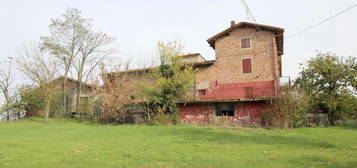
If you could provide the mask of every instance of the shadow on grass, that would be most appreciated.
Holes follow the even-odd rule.
[[[311,139],[302,137],[290,137],[273,135],[269,135],[261,132],[255,132],[253,131],[249,133],[245,132],[241,133],[237,132],[238,133],[234,133],[223,131],[218,131],[207,129],[187,128],[189,129],[184,128],[186,129],[167,130],[161,135],[178,135],[184,137],[185,140],[193,142],[201,141],[205,141],[220,144],[232,144],[251,143],[265,145],[285,145],[298,147],[303,148],[335,148],[337,145],[321,142],[317,142]]]
[[[305,157],[300,157],[289,160],[289,163],[291,163],[294,165],[300,165],[300,167],[325,167],[329,168],[329,167],[333,168],[337,167],[342,168],[348,168],[357,167],[357,161],[338,161],[329,159],[325,157],[317,156],[303,156]]]

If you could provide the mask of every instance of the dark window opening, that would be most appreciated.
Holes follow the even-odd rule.
[[[252,71],[252,69],[251,58],[246,58],[248,59],[243,59],[242,62],[243,73],[251,73]]]
[[[131,95],[128,97],[132,100],[136,99],[136,96],[135,95]]]
[[[201,89],[199,90],[198,91],[199,95],[201,96],[206,95],[206,90],[205,89]]]
[[[234,108],[233,104],[218,104],[216,107],[216,116],[232,116],[236,115],[234,113]]]
[[[242,38],[241,41],[241,48],[243,49],[250,48],[250,42],[251,44],[250,38]]]

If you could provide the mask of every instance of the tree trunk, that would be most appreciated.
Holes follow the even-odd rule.
[[[65,114],[63,115],[68,115],[67,100],[67,78],[68,72],[69,71],[65,72],[64,76],[63,89],[63,102],[64,112]]]
[[[335,119],[332,115],[328,113],[328,120],[330,124],[330,126],[336,126]]]
[[[48,96],[50,97],[46,99],[45,110],[45,115],[46,125],[48,122],[49,118],[50,104],[51,100],[51,96]]]
[[[76,105],[76,113],[80,112],[79,111],[79,107],[80,103],[79,105],[80,101],[81,88],[81,84],[82,83],[78,82],[77,86],[77,90]]]
[[[10,120],[10,114],[9,110],[6,110],[7,114],[6,115],[6,121],[9,122]]]
[[[21,111],[18,111],[17,114],[17,119],[20,119],[21,117]]]

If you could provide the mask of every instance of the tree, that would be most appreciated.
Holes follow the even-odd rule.
[[[79,107],[82,84],[87,82],[90,76],[95,70],[102,61],[109,55],[117,51],[109,46],[115,41],[115,38],[108,35],[99,31],[97,32],[91,30],[91,26],[89,25],[86,32],[83,35],[80,42],[81,47],[79,56],[75,59],[74,68],[75,68],[78,81],[77,89],[76,104],[76,112],[78,112]]]
[[[183,63],[179,61],[178,56],[183,55],[183,46],[176,41],[168,42],[164,42],[158,41],[158,54],[160,58],[160,66],[152,68],[150,73],[151,79],[151,84],[147,84],[145,83],[138,86],[142,91],[140,95],[144,101],[144,106],[146,110],[149,121],[154,124],[157,124],[169,122],[178,123],[178,114],[179,112],[176,103],[177,99],[184,95],[187,90],[192,87],[193,81],[193,75],[194,75],[192,66]]]
[[[16,61],[17,66],[19,70],[23,73],[32,81],[36,84],[43,93],[45,102],[44,103],[44,111],[45,115],[46,123],[48,123],[50,107],[51,99],[55,89],[55,82],[50,82],[55,79],[58,69],[58,65],[56,61],[51,57],[42,51],[41,52],[40,48],[38,44],[34,44],[28,47],[26,45],[23,49],[19,50],[19,55]]]
[[[343,120],[351,114],[351,112],[356,111],[356,93],[355,95],[356,88],[357,70],[356,66],[357,62],[355,57],[346,57],[348,58],[339,57],[331,53],[317,53],[317,56],[309,60],[303,68],[295,82],[296,86],[302,88],[311,98],[314,111],[325,113],[327,114],[331,125],[335,125],[339,123],[340,120]]]
[[[46,97],[44,92],[36,86],[32,85],[23,85],[19,87],[18,90],[19,95],[21,104],[24,110],[25,112],[26,110],[26,117],[37,116],[39,116],[38,112],[39,112],[44,109],[44,102],[45,102],[44,98]]]
[[[50,29],[50,36],[46,37],[41,37],[41,48],[48,51],[58,59],[59,59],[64,67],[64,72],[63,95],[63,103],[65,111],[67,112],[67,78],[75,60],[79,56],[82,46],[82,42],[84,37],[88,31],[88,29],[90,26],[90,20],[82,17],[81,13],[78,9],[74,8],[68,8],[62,16],[62,18],[52,19],[49,27]]]
[[[5,114],[6,118],[6,121],[10,121],[10,112],[11,104],[13,104],[14,97],[10,93],[12,81],[11,75],[12,69],[12,58],[8,58],[11,59],[7,62],[4,63],[8,65],[3,66],[7,68],[3,69],[1,69],[0,72],[0,90],[5,100],[5,101],[2,107],[4,109],[0,110],[3,111],[7,114]]]

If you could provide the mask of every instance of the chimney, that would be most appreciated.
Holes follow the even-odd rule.
[[[232,28],[235,24],[235,21],[233,19],[231,22],[231,26]]]

